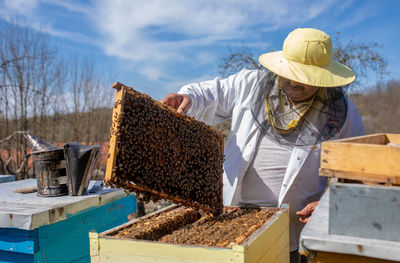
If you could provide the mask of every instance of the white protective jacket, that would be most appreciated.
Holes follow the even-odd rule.
[[[192,101],[192,105],[187,114],[210,125],[214,125],[231,118],[231,130],[225,146],[225,157],[223,181],[223,195],[224,205],[239,205],[242,179],[253,157],[261,131],[252,114],[250,105],[252,92],[256,87],[262,74],[259,70],[245,70],[224,79],[217,78],[213,80],[186,85],[177,93],[189,95]],[[301,210],[309,203],[319,199],[326,185],[326,178],[317,176],[320,165],[320,144],[311,146],[294,147],[287,168],[278,200],[278,206],[285,203],[290,205],[290,213],[291,251],[297,249],[299,235],[303,225],[294,212]],[[346,98],[348,106],[346,119],[340,131],[334,139],[356,136],[365,134],[363,122],[358,111],[352,102]]]

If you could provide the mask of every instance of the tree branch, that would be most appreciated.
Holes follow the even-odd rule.
[[[10,157],[7,161],[5,167],[6,172],[10,174],[15,176],[20,174],[23,170],[26,165],[28,160],[31,155],[29,152],[29,154],[25,154],[24,152],[24,159],[20,166],[17,170],[13,171],[9,166],[9,165],[11,162],[12,158]]]
[[[0,144],[1,143],[11,140],[15,135],[20,134],[24,134],[22,135],[26,134],[26,131],[14,131],[12,134],[5,138],[0,140]]]

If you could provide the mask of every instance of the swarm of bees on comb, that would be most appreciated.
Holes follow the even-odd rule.
[[[199,245],[209,247],[218,247],[231,248],[233,244],[240,244],[246,240],[252,233],[272,217],[279,209],[277,208],[251,208],[225,207],[222,213],[217,216],[207,212],[197,212],[192,208],[178,207],[172,210],[142,218],[115,233],[110,235],[115,238],[124,238],[155,241],[182,245]]]
[[[184,226],[192,223],[196,221],[201,216],[194,208],[182,207],[184,206],[178,208],[159,215],[157,217],[153,216],[148,218],[144,218],[129,227],[119,231],[115,236],[120,238],[127,237],[132,239],[145,240],[156,241],[163,237]]]
[[[178,114],[174,109],[117,82],[114,86],[117,90],[113,113],[113,122],[111,130],[110,149],[106,172],[106,181],[108,185],[119,187],[135,192],[139,200],[148,201],[156,201],[162,198],[218,214],[222,211],[222,181],[224,154],[223,149],[223,136],[220,132],[205,124],[185,115]]]

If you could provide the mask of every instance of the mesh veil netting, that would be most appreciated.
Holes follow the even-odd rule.
[[[276,75],[267,70],[260,70],[258,78],[259,82],[255,89],[251,95],[251,109],[253,117],[260,127],[263,135],[268,135],[278,143],[291,146],[308,146],[317,144],[335,137],[342,127],[346,118],[347,108],[346,100],[343,91],[343,87],[324,88],[324,96],[316,96],[306,113],[300,117],[300,113],[296,114],[299,119],[299,124],[288,132],[280,132],[280,129],[270,122],[265,111],[265,104],[268,100],[269,110],[269,115],[277,120],[284,119],[287,112],[282,110],[282,99],[289,103],[285,95],[279,87]],[[295,110],[290,113],[296,115]]]

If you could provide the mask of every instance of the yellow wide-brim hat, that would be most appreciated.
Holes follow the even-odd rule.
[[[262,54],[259,58],[259,62],[265,67],[279,76],[304,84],[312,86],[325,87],[334,87],[343,86],[349,84],[355,80],[355,74],[350,68],[336,61],[332,60],[333,49],[331,39],[329,35],[319,30],[311,28],[298,28],[291,32],[286,38],[284,42],[282,51],[273,52]]]

